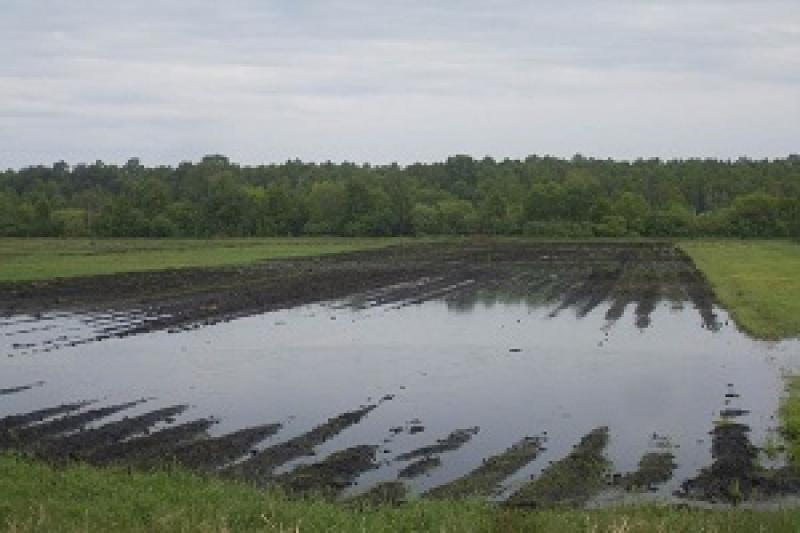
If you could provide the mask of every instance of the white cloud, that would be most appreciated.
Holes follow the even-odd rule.
[[[16,166],[57,160],[123,160],[136,154],[149,163],[171,163],[219,151],[248,163],[286,159],[400,161],[441,159],[455,152],[521,157],[532,152],[565,155],[579,152],[605,157],[670,156],[779,156],[796,150],[800,134],[800,11],[795,1],[520,1],[369,2],[365,0],[309,1],[216,1],[144,0],[130,3],[56,0],[5,0],[0,25],[0,166]]]

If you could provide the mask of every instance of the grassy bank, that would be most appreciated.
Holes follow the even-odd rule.
[[[780,415],[783,434],[787,442],[788,452],[788,456],[794,464],[800,464],[800,376],[795,376],[787,378],[787,390],[780,409]]]
[[[59,277],[71,277],[190,267],[208,267],[243,264],[272,259],[310,256],[378,248],[407,241],[401,238],[320,238],[226,239],[208,240],[164,239],[0,239],[0,281],[44,280]]]
[[[263,492],[240,484],[204,478],[184,472],[130,473],[125,470],[108,470],[77,466],[56,470],[12,456],[0,456],[0,529],[11,531],[247,531],[302,532],[330,531],[343,532],[424,532],[501,532],[516,531],[599,532],[797,531],[800,526],[800,511],[753,512],[745,510],[707,511],[652,507],[621,508],[592,511],[559,510],[531,512],[502,510],[482,502],[417,501],[397,508],[385,507],[359,510],[351,506],[329,504],[322,501],[291,501],[279,494]]]
[[[695,263],[708,279],[721,303],[727,308],[738,325],[753,336],[765,339],[777,339],[800,336],[800,245],[787,241],[696,241],[680,243],[680,247],[689,254]]]

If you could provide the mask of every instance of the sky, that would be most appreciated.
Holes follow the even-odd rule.
[[[0,168],[66,162],[122,162],[137,156],[147,165],[172,164],[218,152],[246,165],[293,159],[382,163],[443,160],[451,154],[520,158],[533,154],[569,157],[576,153],[599,158],[780,157],[800,151],[800,0],[540,0],[328,0],[139,0],[128,2],[101,0],[0,0]]]

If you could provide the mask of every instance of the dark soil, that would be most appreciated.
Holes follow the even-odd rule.
[[[481,301],[537,301],[554,305],[558,312],[570,308],[581,318],[605,301],[613,302],[606,318],[615,321],[629,304],[635,305],[637,326],[649,327],[651,313],[660,299],[690,300],[708,328],[719,328],[713,312],[713,296],[701,275],[683,253],[667,243],[534,243],[477,240],[463,243],[415,245],[305,259],[282,260],[237,267],[170,270],[21,283],[0,283],[0,317],[29,314],[44,323],[64,311],[93,312],[83,321],[94,333],[77,335],[52,332],[53,337],[34,344],[14,341],[14,336],[30,329],[29,318],[8,319],[4,323],[20,326],[10,335],[12,354],[51,350],[109,338],[157,330],[179,330],[297,305],[336,300],[343,306],[362,308],[380,306],[402,307],[440,298],[457,308],[469,308]]]
[[[511,496],[506,503],[510,506],[543,508],[556,507],[580,507],[603,488],[605,475],[609,466],[608,460],[602,454],[608,442],[608,429],[604,427],[594,430],[582,438],[569,455],[547,467],[539,477],[526,484]]]
[[[273,473],[275,469],[294,460],[304,457],[313,456],[315,447],[332,438],[349,427],[358,423],[371,411],[377,406],[371,405],[344,413],[330,419],[306,433],[261,451],[244,461],[233,466],[226,470],[227,475],[244,478],[263,484],[273,481]]]
[[[217,421],[209,418],[203,418],[176,425],[139,437],[119,442],[100,448],[95,448],[84,455],[89,463],[99,465],[120,464],[126,464],[139,466],[158,467],[172,464],[164,458],[171,457],[176,447],[205,437],[208,431]]]
[[[202,469],[217,468],[248,454],[255,455],[257,452],[253,447],[268,438],[276,434],[283,426],[278,423],[272,423],[243,429],[220,437],[208,439],[201,439],[179,446],[165,455],[168,462],[173,462],[189,468]]]
[[[360,445],[335,452],[322,461],[314,464],[300,466],[288,473],[276,478],[276,483],[292,494],[305,494],[314,493],[330,497],[338,495],[342,490],[351,485],[359,475],[378,466],[375,460],[377,446],[367,445]]]
[[[800,493],[800,469],[790,466],[772,470],[761,467],[757,461],[759,451],[750,441],[749,436],[750,428],[744,424],[724,421],[716,426],[711,432],[712,438],[712,453],[714,460],[711,466],[703,469],[697,476],[682,483],[678,496],[711,502],[737,504],[742,502],[765,500],[776,496],[796,494]]]
[[[457,450],[469,441],[480,429],[476,427],[474,428],[455,430],[443,439],[437,440],[435,444],[422,447],[415,449],[397,456],[397,460],[402,461],[407,461],[417,459],[423,457],[427,457],[451,451]]]
[[[40,381],[32,384],[25,385],[8,388],[0,389],[0,396],[10,395],[29,390],[35,387],[41,386],[45,383]]]
[[[482,465],[464,476],[449,483],[435,487],[426,493],[427,497],[446,498],[487,497],[494,493],[502,481],[535,459],[543,447],[540,439],[526,437],[501,453],[484,460]]]
[[[440,458],[436,456],[428,456],[430,457],[425,457],[409,464],[398,472],[398,478],[405,479],[412,479],[426,474],[432,470],[439,467],[442,463]]]
[[[654,490],[657,486],[670,480],[674,470],[677,466],[675,462],[675,456],[670,452],[649,452],[644,455],[639,462],[637,470],[620,477],[614,483],[629,491]]]

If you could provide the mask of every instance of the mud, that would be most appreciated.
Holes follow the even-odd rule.
[[[467,429],[459,429],[452,432],[445,438],[437,440],[435,444],[421,447],[404,453],[397,456],[397,460],[402,461],[408,461],[424,457],[428,457],[447,452],[453,451],[458,449],[467,443],[474,435],[478,433],[479,428],[475,427]]]
[[[156,467],[170,466],[171,464],[167,458],[171,457],[177,447],[204,437],[216,421],[210,418],[203,418],[176,425],[139,437],[98,448],[94,447],[84,455],[89,463],[99,465],[120,464],[126,464],[149,468]]]
[[[322,461],[314,464],[300,466],[288,473],[277,477],[274,481],[290,493],[299,495],[316,494],[328,497],[333,497],[352,484],[360,474],[377,467],[375,457],[378,446],[368,445],[360,445],[335,452]]]
[[[240,430],[224,436],[216,438],[199,440],[180,446],[169,452],[164,454],[167,462],[176,463],[188,468],[203,469],[217,468],[248,454],[253,454],[257,453],[253,447],[259,443],[276,434],[282,428],[282,424],[272,423]]]
[[[439,467],[442,463],[440,458],[436,456],[430,456],[428,457],[424,457],[407,465],[398,472],[398,478],[405,479],[412,479],[426,474],[432,470]]]
[[[25,450],[45,439],[52,438],[68,432],[82,430],[90,423],[133,407],[145,401],[144,399],[95,409],[72,415],[67,415],[54,420],[34,425],[25,426],[18,429],[12,429],[7,432],[5,437],[11,447]]]
[[[511,495],[506,503],[510,506],[543,508],[556,507],[580,507],[603,488],[605,475],[609,467],[609,462],[602,454],[608,442],[608,429],[603,427],[594,430],[582,438],[570,454],[549,466],[536,478]]]
[[[800,469],[791,465],[775,469],[765,468],[758,463],[759,449],[751,443],[749,436],[750,428],[744,424],[724,420],[711,431],[712,439],[712,454],[714,458],[712,465],[702,470],[697,476],[682,483],[679,495],[685,498],[705,501],[713,503],[739,504],[744,502],[765,501],[780,496],[797,495],[800,491]]]
[[[45,438],[35,445],[37,454],[46,456],[51,459],[85,460],[91,453],[95,449],[115,444],[129,437],[148,432],[157,423],[171,420],[183,413],[189,408],[185,404],[158,409],[135,417],[126,417],[120,421],[107,423],[99,427],[79,432],[58,438]]]
[[[314,448],[335,436],[349,427],[359,422],[377,406],[369,405],[358,409],[341,414],[328,420],[324,423],[305,433],[280,444],[267,448],[257,453],[248,459],[227,469],[226,474],[235,477],[242,477],[261,484],[267,484],[273,480],[273,473],[275,469],[294,460],[304,457],[313,456],[315,453]]]
[[[45,383],[40,381],[32,384],[0,389],[0,396],[5,396],[14,394],[26,391],[31,389],[35,387],[41,386]]]
[[[500,454],[485,459],[482,465],[464,476],[449,483],[435,487],[427,492],[426,496],[434,498],[444,498],[448,499],[474,497],[486,497],[495,494],[501,482],[535,459],[538,455],[542,448],[542,439],[526,437]]]
[[[613,482],[628,491],[653,491],[657,486],[670,480],[676,467],[675,458],[674,454],[670,452],[650,452],[643,455],[639,462],[637,470],[620,477]]]
[[[178,331],[298,305],[344,299],[345,305],[357,309],[383,306],[399,308],[441,298],[456,308],[468,309],[480,302],[536,301],[556,305],[555,314],[571,307],[580,319],[606,300],[613,302],[606,316],[611,321],[619,318],[627,305],[635,305],[637,327],[648,328],[655,305],[661,300],[689,299],[709,329],[719,327],[713,309],[713,297],[701,275],[683,253],[666,243],[583,244],[579,243],[527,243],[476,241],[458,244],[418,245],[320,257],[269,262],[239,267],[171,270],[22,283],[0,283],[0,316],[25,315],[33,318],[5,321],[19,328],[10,332],[11,354],[29,354],[156,330]],[[46,324],[67,312],[89,313],[73,331],[64,331],[51,324],[38,327],[39,334],[31,342],[29,321]]]
[[[40,422],[59,415],[76,411],[92,403],[84,400],[84,402],[77,402],[36,410],[28,413],[12,415],[0,419],[0,450],[5,449],[9,449],[20,442],[16,437],[16,430],[34,423]]]

